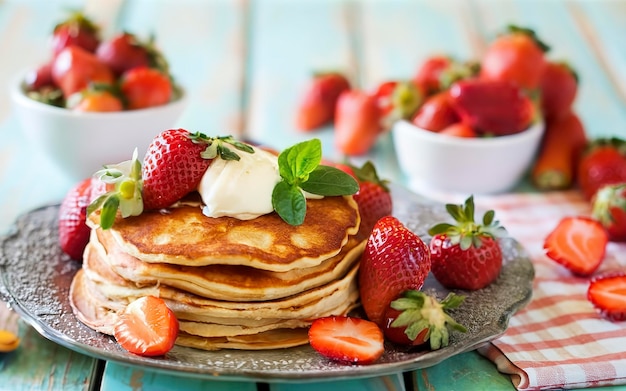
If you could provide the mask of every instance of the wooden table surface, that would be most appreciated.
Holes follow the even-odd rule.
[[[7,87],[21,70],[46,60],[53,24],[63,19],[68,8],[100,9],[93,19],[105,24],[105,32],[125,29],[144,36],[154,33],[158,43],[170,61],[173,74],[189,93],[190,104],[178,122],[181,127],[211,134],[230,134],[248,137],[281,149],[313,135],[298,133],[292,124],[295,104],[311,73],[321,69],[339,69],[350,75],[357,86],[368,89],[385,80],[409,78],[423,59],[438,52],[464,59],[477,59],[498,31],[510,23],[533,28],[552,48],[550,58],[567,60],[578,70],[581,82],[576,108],[590,136],[626,136],[626,0],[396,0],[392,1],[268,0],[128,0],[74,1],[0,0],[0,101],[0,234],[6,232],[18,215],[43,204],[57,203],[74,182],[30,148],[12,111]],[[0,389],[14,390],[141,390],[182,389],[304,391],[325,387],[329,390],[435,390],[468,389],[513,390],[511,380],[498,372],[493,364],[473,351],[461,354],[430,368],[379,378],[296,384],[258,384],[172,376],[87,357],[50,342],[0,303],[0,327],[18,332],[23,341],[18,351],[0,355]],[[390,136],[384,136],[368,157],[374,160],[383,176],[400,183],[405,181],[396,164]],[[313,134],[322,140],[326,157],[340,159],[332,144],[332,127],[327,127]]]

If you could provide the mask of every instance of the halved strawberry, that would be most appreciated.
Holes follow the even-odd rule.
[[[174,346],[179,330],[179,323],[175,315],[162,299],[154,296],[146,296],[135,300],[127,306],[114,327],[114,335],[116,340],[123,348],[132,353],[144,356],[160,356],[170,351]]]
[[[626,320],[626,271],[622,270],[621,271],[611,272],[593,278],[590,282],[587,293],[588,298],[603,317],[613,321],[622,321]]]
[[[605,229],[599,222],[587,217],[579,216],[570,216],[562,218],[555,228],[547,236],[544,243],[544,249],[548,257],[568,268],[572,273],[582,276],[589,276],[598,268],[604,258],[608,239],[608,235]]]
[[[431,268],[430,253],[426,244],[413,232],[407,228],[396,218],[392,216],[385,216],[376,223],[369,237],[361,260],[359,278],[359,289],[362,305],[368,318],[382,327],[384,320],[384,315],[391,302],[399,297],[407,290],[411,289],[420,290]]]
[[[474,222],[474,197],[470,196],[463,205],[447,204],[446,209],[455,220],[456,224],[443,223],[437,224],[429,230],[429,234],[433,236],[430,243],[430,248],[432,264],[432,273],[441,284],[448,288],[457,288],[471,290],[481,289],[494,281],[499,275],[502,265],[502,253],[498,239],[506,235],[506,231],[494,218],[496,213],[492,210],[488,211],[483,215],[482,224]]]
[[[388,186],[388,181],[380,179],[377,173],[374,165],[371,161],[367,161],[363,166],[359,167],[350,166],[351,171],[359,183],[360,190],[353,196],[358,205],[361,218],[360,233],[367,237],[371,232],[374,226],[379,219],[385,216],[391,215],[393,206],[392,199]]]
[[[318,352],[331,360],[355,364],[371,364],[380,358],[384,352],[384,340],[382,330],[374,323],[365,319],[343,316],[330,316],[317,319],[312,323],[308,333],[310,345]]]
[[[392,302],[385,315],[385,322],[383,329],[385,337],[392,342],[403,345],[418,346],[430,342],[430,349],[435,350],[449,345],[449,328],[466,333],[466,328],[457,322],[448,314],[448,310],[456,308],[464,301],[465,297],[450,292],[441,302],[435,297],[420,291],[409,290],[400,298]]]
[[[92,178],[87,178],[80,182],[70,189],[62,201],[59,211],[58,223],[59,243],[62,250],[74,260],[82,260],[83,252],[89,240],[90,229],[86,224],[87,208],[91,201],[92,187]]]

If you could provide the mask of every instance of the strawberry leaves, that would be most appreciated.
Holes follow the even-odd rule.
[[[334,167],[320,165],[322,157],[321,143],[319,139],[313,139],[297,144],[284,150],[278,157],[279,173],[282,179],[274,188],[272,195],[272,204],[274,209],[283,220],[291,225],[302,225],[306,214],[306,198],[303,191],[317,196],[338,196],[355,194],[359,189],[359,185],[353,177]]]

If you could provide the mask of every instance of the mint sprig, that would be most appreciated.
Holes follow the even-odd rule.
[[[279,173],[282,179],[274,188],[272,194],[272,204],[274,209],[283,220],[293,226],[301,225],[304,221],[306,213],[306,198],[303,191],[320,196],[338,196],[355,194],[359,189],[359,184],[352,176],[337,168],[320,164],[322,157],[321,141],[316,138],[296,144],[282,151],[278,157]]]

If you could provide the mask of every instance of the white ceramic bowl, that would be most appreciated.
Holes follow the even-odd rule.
[[[34,100],[25,95],[22,85],[23,77],[17,77],[11,86],[11,98],[18,121],[32,148],[31,153],[41,153],[47,157],[50,162],[66,173],[69,178],[79,180],[88,177],[107,164],[118,163],[130,159],[136,147],[141,158],[155,135],[174,126],[186,106],[186,97],[184,91],[179,99],[166,105],[145,109],[103,113],[79,112],[52,106]]]
[[[407,121],[398,121],[391,130],[399,166],[407,178],[409,187],[418,193],[441,192],[472,194],[488,194],[505,192],[518,184],[529,168],[538,150],[544,130],[543,122],[538,122],[525,131],[512,135],[488,138],[463,138],[438,134],[418,127]]]

